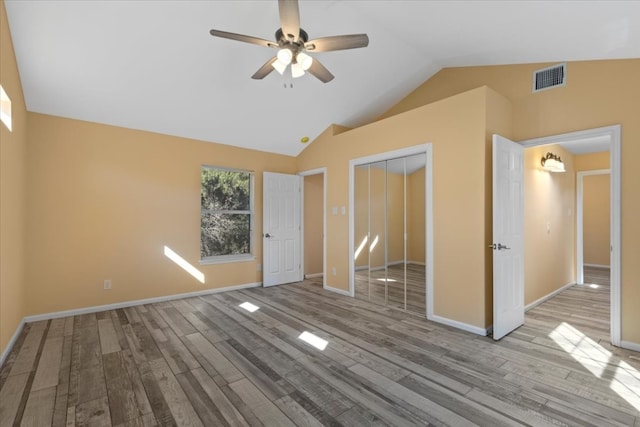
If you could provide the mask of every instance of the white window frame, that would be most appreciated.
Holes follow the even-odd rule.
[[[249,204],[249,210],[217,210],[213,211],[209,210],[209,212],[214,212],[222,214],[249,214],[249,253],[243,254],[221,255],[205,257],[200,259],[199,264],[203,265],[224,263],[250,261],[255,260],[254,249],[254,218],[255,214],[254,203],[254,186],[255,176],[254,171],[221,167],[210,165],[202,165],[200,171],[200,177],[201,179],[203,169],[232,172],[243,173],[249,174],[249,189],[250,193]],[[202,227],[202,216],[208,210],[202,210],[202,204],[200,209],[201,213],[200,219],[201,223],[200,230]]]

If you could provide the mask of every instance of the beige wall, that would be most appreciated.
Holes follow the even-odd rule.
[[[575,167],[576,171],[584,171],[606,169],[610,169],[610,155],[609,151],[604,151],[606,152],[601,152],[578,155],[574,156]]]
[[[433,147],[434,246],[434,294],[435,314],[480,327],[486,327],[486,299],[487,291],[484,280],[477,280],[486,276],[485,249],[487,243],[485,197],[486,160],[487,102],[499,103],[500,96],[485,88],[478,89],[355,129],[334,134],[334,127],[328,128],[323,134],[304,150],[298,158],[298,169],[305,170],[320,167],[328,167],[328,207],[348,205],[348,188],[343,184],[348,181],[349,160],[396,149],[431,142]],[[328,215],[327,224],[327,267],[336,267],[337,275],[328,277],[328,285],[344,290],[348,289],[348,217]],[[493,123],[500,126],[498,118]]]
[[[583,176],[583,263],[602,266],[610,266],[610,174],[601,174],[599,175],[593,175]]]
[[[404,248],[405,207],[404,204],[404,175],[387,171],[387,214],[388,218],[387,223],[388,259],[389,264],[400,263],[404,262],[405,257]]]
[[[220,145],[38,114],[29,113],[29,173],[27,250],[30,255],[28,273],[27,314],[36,314],[257,282],[262,281],[256,265],[262,261],[262,171],[295,173],[295,158]],[[204,164],[255,171],[255,192],[254,245],[256,260],[249,262],[200,265],[200,167]],[[205,274],[205,284],[200,283],[162,254],[165,244]],[[103,279],[112,279],[112,290],[103,290]]]
[[[385,227],[387,218],[386,208],[385,185],[385,170],[371,166],[369,169],[369,211],[368,215],[369,219],[369,260],[368,264],[371,269],[378,269],[385,266],[385,247],[387,244],[387,236]]]
[[[610,253],[609,249],[610,243],[610,175],[600,175],[591,177],[584,181],[583,194],[588,199],[583,199],[584,206],[583,221],[583,261],[590,264],[605,265],[610,265]],[[575,165],[576,171],[584,171],[610,169],[610,153],[606,151],[575,156]],[[590,182],[595,183],[595,188],[591,188]]]
[[[532,72],[551,64],[532,64],[457,68],[443,69],[382,116],[388,117],[479,86],[487,85],[511,101],[513,108],[513,139],[520,140],[617,124],[621,124],[622,131],[621,188],[621,225],[624,235],[621,254],[622,314],[622,340],[640,343],[640,311],[635,308],[640,299],[640,265],[637,261],[640,251],[640,223],[636,220],[640,211],[640,192],[637,187],[640,180],[640,169],[636,166],[640,160],[640,121],[637,116],[640,109],[640,59],[625,60],[574,62],[567,63],[567,86],[531,94]]]
[[[12,102],[12,132],[4,124],[0,124],[0,355],[7,349],[7,345],[25,314],[25,231],[27,160],[27,114],[6,15],[4,2],[0,0],[0,83]]]
[[[323,205],[323,186],[324,174],[304,176],[304,274],[314,274],[323,273],[323,214],[324,210]]]
[[[524,216],[525,236],[525,305],[530,304],[560,288],[575,281],[575,173],[572,154],[557,145],[545,145],[526,149],[524,161],[525,195],[525,212]],[[541,159],[548,151],[561,157],[565,165],[566,173],[553,173],[542,170]]]
[[[426,262],[425,253],[425,238],[426,234],[425,227],[425,168],[422,168],[407,176],[407,228],[408,232],[407,241],[407,260],[410,262],[423,264]]]

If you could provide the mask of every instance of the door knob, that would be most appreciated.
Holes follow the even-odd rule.
[[[264,234],[264,237],[267,238],[276,237],[272,235],[271,235],[268,233]]]
[[[487,246],[495,250],[508,250],[512,248],[507,247],[507,246],[500,243],[496,244],[494,244]]]

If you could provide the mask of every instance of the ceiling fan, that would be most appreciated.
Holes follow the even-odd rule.
[[[324,83],[331,81],[335,76],[316,59],[307,54],[313,52],[323,52],[359,48],[368,46],[369,40],[367,34],[359,34],[332,36],[309,40],[308,35],[300,26],[299,9],[298,0],[278,0],[281,27],[275,33],[275,42],[255,37],[212,29],[209,33],[213,36],[279,49],[276,56],[270,59],[253,74],[252,79],[262,79],[275,69],[282,75],[290,64],[292,78],[298,78],[308,72]]]

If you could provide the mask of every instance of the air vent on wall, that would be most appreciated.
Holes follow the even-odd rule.
[[[566,82],[566,63],[556,65],[533,72],[533,93],[537,92],[555,87],[565,86]]]

